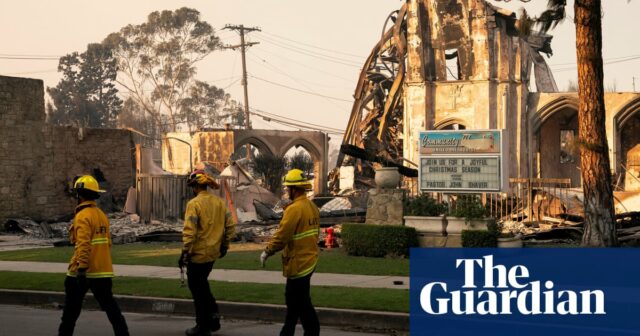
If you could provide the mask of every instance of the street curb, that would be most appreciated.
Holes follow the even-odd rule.
[[[321,325],[355,328],[370,330],[384,330],[407,331],[409,326],[409,315],[404,313],[382,312],[344,309],[316,308]],[[194,316],[193,301],[184,299],[163,298],[115,295],[118,303],[122,311],[137,313],[177,315],[185,315]],[[247,320],[256,320],[272,322],[283,322],[285,314],[286,307],[281,305],[217,301],[223,318]],[[64,301],[64,293],[60,292],[21,290],[0,289],[0,304],[48,306],[59,309]],[[90,292],[88,293],[83,307],[89,309],[100,309]]]

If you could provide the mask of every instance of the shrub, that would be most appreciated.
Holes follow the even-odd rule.
[[[350,224],[344,224],[342,227],[341,236],[346,250],[349,255],[373,257],[398,256],[409,256],[409,248],[418,246],[418,241],[416,229],[404,226],[384,225]]]
[[[313,174],[314,166],[314,162],[312,158],[308,154],[303,152],[299,152],[294,155],[288,159],[288,164],[287,162],[288,169],[299,169],[303,171],[307,176],[311,176]]]
[[[486,207],[481,202],[478,195],[467,195],[463,194],[458,196],[455,207],[450,213],[451,216],[456,217],[463,217],[468,222],[475,219],[482,219],[488,215],[488,211]]]
[[[422,194],[417,197],[413,198],[407,198],[404,204],[404,211],[405,215],[410,216],[438,216],[446,213],[448,208],[447,203],[439,203],[433,198],[426,194]]]
[[[462,247],[485,247],[483,248],[497,247],[497,239],[499,235],[499,229],[497,224],[493,221],[488,224],[488,230],[463,230],[461,233],[461,241]]]
[[[483,247],[488,248],[497,246],[497,236],[491,232],[484,230],[463,230],[461,234],[461,239],[462,247]]]
[[[282,156],[277,156],[266,153],[259,153],[254,160],[254,168],[256,172],[264,178],[265,187],[275,194],[280,194],[282,187],[282,178],[286,172],[286,159]]]

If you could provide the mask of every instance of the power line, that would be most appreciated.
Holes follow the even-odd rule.
[[[265,121],[269,122],[273,122],[291,127],[296,127],[301,129],[305,129],[319,131],[331,134],[344,134],[344,131],[335,131],[322,128],[318,127],[309,126],[309,124],[304,122],[297,123],[284,120],[270,116],[264,115],[260,113],[252,111],[251,113],[257,116],[261,116]]]
[[[628,56],[623,56],[608,58],[602,60],[605,62],[611,61],[624,59],[631,58],[640,57],[640,55],[626,55]],[[570,65],[576,65],[576,62],[569,62],[567,63],[562,63],[554,64],[550,64],[551,67],[558,67]]]
[[[235,68],[237,63],[237,56],[233,58],[233,64],[231,70],[231,75],[233,76],[235,72]],[[230,81],[229,86],[231,86],[232,85]]]
[[[268,112],[253,108],[252,111],[254,114],[288,123],[293,124],[307,128],[311,128],[319,130],[334,132],[343,132],[343,130],[331,127],[316,124],[291,118]]]
[[[354,83],[357,79],[349,79],[339,76],[338,76],[331,72],[310,66],[289,58],[283,56],[279,54],[260,48],[255,48],[258,50],[277,57],[282,59],[288,62],[295,63],[305,68],[317,71],[331,76],[345,81],[350,83]]]
[[[635,55],[637,56],[630,56],[630,58],[616,60],[605,62],[603,62],[603,65],[609,65],[613,64],[622,63],[635,60],[640,59],[640,55]],[[554,69],[550,69],[555,72],[559,72],[570,71],[577,69],[577,65],[574,65],[570,67],[563,67]]]
[[[31,60],[50,61],[54,61],[52,60],[58,61],[59,59],[60,58],[50,57],[32,57],[14,56],[0,56],[0,59],[17,60]]]
[[[263,59],[258,56],[253,55],[253,52],[252,55],[263,61],[266,64],[273,68],[276,72],[281,74],[293,80],[304,87],[311,92],[312,92],[317,95],[322,97],[323,95],[320,94],[313,90],[312,88],[305,84],[300,80],[292,76],[264,59]],[[328,102],[341,109],[344,107],[337,104],[337,103],[327,98],[323,97],[323,99],[327,100]]]
[[[258,109],[254,108],[252,109],[255,113],[256,111],[258,112],[266,115],[271,117],[284,119],[288,120],[292,122],[303,123],[320,128],[334,131],[341,132],[344,130],[340,129],[331,127],[312,123],[307,122],[280,115],[273,113],[268,112]]]
[[[347,53],[341,51],[329,49],[302,42],[298,41],[268,32],[263,32],[261,33],[266,34],[276,38],[284,39],[285,40],[303,45],[321,50],[323,50],[335,53],[353,57],[358,58],[359,60],[363,59],[363,55],[358,55]]]
[[[208,80],[208,82],[212,82],[223,81],[230,80],[232,81],[236,79],[241,78],[241,76],[239,76],[235,75],[237,76],[233,76],[222,78],[210,80]]]
[[[41,57],[50,58],[59,58],[62,56],[54,55],[47,55],[29,54],[0,54],[0,56],[19,57],[34,57],[43,58]]]
[[[225,90],[234,85],[240,81],[241,81],[242,78],[239,78],[234,81],[233,81],[223,88],[221,89]]]
[[[305,85],[306,86],[303,82],[307,83],[311,85],[325,87],[335,88],[335,85],[326,85],[315,82],[313,82],[290,75],[286,72],[272,63],[254,53],[250,52],[250,55],[256,63],[271,71],[287,77],[295,81],[301,85]],[[311,88],[307,87],[307,89],[312,90]]]
[[[255,76],[251,74],[248,75],[253,78],[273,85],[278,86],[289,89],[295,91],[311,95],[322,97],[329,99],[351,103],[353,102],[352,100],[348,100],[316,93],[314,92],[303,90],[275,82]]]
[[[304,55],[316,58],[325,61],[343,65],[359,69],[361,69],[361,66],[354,62],[350,61],[347,62],[336,60],[335,57],[322,55],[316,53],[312,51],[299,50],[301,48],[289,47],[280,43],[276,41],[271,40],[263,36],[262,35],[262,39],[266,42],[278,47]]]
[[[275,40],[260,33],[261,38],[266,40],[271,41],[271,43],[275,42],[293,49],[299,50],[316,55],[316,54],[330,59],[337,60],[355,65],[360,65],[360,62],[356,61],[357,60],[342,58],[337,56],[326,54],[321,53],[317,51],[308,49],[291,44],[286,42],[280,41]],[[359,58],[364,62],[364,57]]]

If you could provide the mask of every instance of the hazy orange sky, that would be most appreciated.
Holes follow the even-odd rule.
[[[185,6],[197,9],[203,19],[215,27],[224,43],[237,44],[239,40],[237,33],[221,29],[227,24],[241,24],[260,27],[262,32],[249,34],[249,41],[261,42],[248,53],[248,71],[251,75],[283,85],[331,97],[327,98],[298,92],[253,78],[249,78],[250,107],[296,119],[341,129],[345,128],[349,116],[352,96],[361,65],[380,35],[385,17],[403,3],[398,0],[328,0],[320,1],[260,0],[208,1],[134,0],[89,1],[83,0],[54,1],[28,0],[12,1],[4,0],[0,5],[0,74],[43,79],[45,86],[55,86],[61,76],[56,72],[57,60],[23,60],[7,59],[8,55],[60,56],[75,51],[84,51],[88,43],[99,42],[110,33],[126,25],[143,23],[150,12],[157,10],[172,10]],[[640,0],[605,0],[604,5],[604,48],[605,68],[605,86],[612,86],[615,80],[618,91],[632,91],[632,77],[636,77],[636,88],[640,90],[640,47],[637,24],[640,13]],[[240,84],[241,67],[239,52],[229,51],[216,51],[198,65],[197,78],[223,88],[238,100],[242,101],[242,88]],[[568,81],[575,78],[575,32],[572,20],[568,20],[550,33],[555,36],[552,45],[555,54],[548,62],[556,69],[555,76],[561,90],[566,88]],[[514,0],[508,3],[489,1],[496,5],[513,10],[525,7],[532,16],[545,9],[546,0],[533,0],[527,4]],[[253,117],[254,128],[288,128]],[[336,57],[337,62],[326,61],[327,57]],[[569,1],[571,19],[573,3]]]

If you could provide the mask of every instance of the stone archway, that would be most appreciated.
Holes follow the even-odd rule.
[[[560,97],[540,109],[532,118],[533,144],[535,156],[535,163],[534,170],[537,176],[543,178],[569,178],[573,187],[581,187],[580,160],[579,150],[577,145],[578,133],[578,101],[572,97]]]
[[[309,154],[314,163],[313,173],[314,179],[314,190],[318,191],[322,190],[322,184],[325,178],[321,178],[323,173],[323,161],[319,152],[317,148],[308,141],[302,138],[298,138],[290,141],[286,143],[282,147],[281,155],[285,155],[291,148],[300,146],[304,148]]]
[[[441,121],[435,124],[434,127],[435,130],[462,130],[466,129],[466,124],[463,120],[456,118],[449,118]]]
[[[614,154],[615,170],[619,177],[616,182],[620,187],[624,186],[625,191],[633,191],[640,190],[640,96],[632,100],[616,113],[614,120]]]
[[[252,145],[257,148],[260,152],[265,153],[272,155],[278,154],[276,150],[268,145],[268,142],[263,139],[260,139],[260,137],[249,137],[242,139],[238,142],[236,142],[234,146],[234,150],[236,151],[240,148],[247,145]]]
[[[322,193],[326,192],[326,185],[328,169],[328,135],[324,133],[312,131],[292,131],[270,130],[253,130],[233,130],[235,148],[249,143],[274,155],[282,155],[286,154],[287,150],[296,145],[301,145],[311,154],[312,158],[316,163],[315,172],[316,179],[314,187],[317,193]]]

